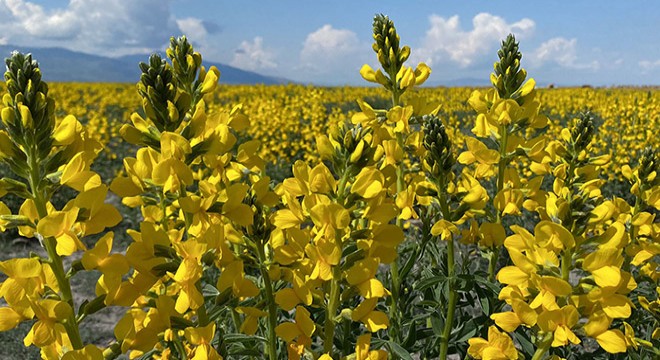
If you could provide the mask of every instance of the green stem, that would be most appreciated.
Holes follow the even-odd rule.
[[[399,305],[401,281],[399,274],[399,268],[397,258],[392,263],[390,269],[392,281],[391,289],[392,303],[390,310],[390,318],[392,321],[390,328],[390,334],[394,342],[398,344],[400,343],[400,314],[398,306]],[[396,168],[397,182],[397,197],[405,188],[405,183],[403,163],[402,161]],[[397,132],[397,143],[403,150],[403,134]],[[397,227],[403,229],[403,222],[401,218],[397,216],[396,223]],[[394,96],[393,101],[398,102],[398,96]]]
[[[332,355],[336,322],[335,321],[336,314],[339,307],[340,297],[341,267],[338,265],[333,266],[332,273],[332,278],[330,284],[330,290],[328,303],[326,309],[326,317],[324,327],[324,352]],[[350,176],[353,171],[353,165],[349,165],[341,176],[337,191],[337,203],[343,206],[345,206],[344,202],[346,197],[346,186]],[[341,234],[337,233],[336,241],[339,248],[343,250]]]
[[[441,339],[440,354],[440,359],[446,359],[448,351],[449,339],[453,325],[455,309],[457,304],[458,294],[454,286],[455,281],[454,280],[455,273],[454,262],[454,242],[453,237],[447,241],[447,259],[448,263],[449,295],[447,312],[443,331]]]
[[[498,165],[497,190],[495,194],[496,196],[504,189],[504,183],[505,171],[509,160],[506,155],[506,151],[509,132],[507,125],[502,125],[500,128],[502,135],[500,146],[500,157]],[[493,249],[493,253],[489,259],[488,274],[488,280],[494,283],[497,270],[497,262],[499,258],[500,248],[496,246]],[[502,222],[502,217],[501,212],[497,211],[496,223],[501,224]]]
[[[261,242],[257,241],[257,251],[259,258],[259,267],[264,283],[264,288],[267,306],[268,306],[268,328],[267,330],[268,334],[267,349],[268,358],[271,360],[277,360],[277,351],[278,347],[277,338],[275,331],[277,324],[277,308],[275,300],[271,278],[270,278],[266,264],[266,256],[264,246]]]
[[[56,239],[52,237],[43,239],[43,244],[49,257],[48,262],[52,270],[62,294],[62,300],[71,306],[72,312],[68,319],[63,321],[63,325],[66,331],[74,349],[82,349],[83,345],[76,319],[75,306],[69,281],[66,276],[66,273],[63,266],[62,258],[57,254],[56,247]],[[30,174],[29,181],[34,203],[40,220],[45,218],[48,214],[46,203],[40,187],[41,176],[39,166],[39,162],[36,156],[36,149],[29,157]]]
[[[327,308],[324,330],[325,335],[324,348],[324,353],[330,354],[332,357],[335,329],[335,318],[339,304],[340,296],[340,279],[341,277],[340,268],[338,265],[333,267],[333,276],[331,281],[330,296]]]
[[[562,266],[561,264],[562,279],[568,283],[569,279],[570,272],[572,268],[572,251],[569,249],[565,249],[562,254]]]
[[[553,339],[553,333],[547,333],[542,340],[534,354],[531,360],[541,360],[545,354],[549,349]]]
[[[455,286],[455,246],[453,236],[447,240],[447,245],[446,249],[447,253],[447,260],[448,272],[447,276],[449,281],[448,286],[449,290],[448,299],[448,306],[443,330],[441,338],[440,351],[440,359],[446,359],[448,352],[449,339],[453,326],[454,316],[458,298],[458,292]],[[442,182],[437,183],[440,194],[439,198],[443,219],[450,219],[450,210],[445,193],[446,185]]]
[[[242,321],[239,314],[238,313],[235,309],[232,308],[230,309],[232,321],[234,325],[235,329],[236,333],[240,332],[240,329],[242,325]]]

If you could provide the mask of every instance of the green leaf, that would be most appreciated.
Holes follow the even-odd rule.
[[[153,358],[151,357],[159,352],[155,349],[153,350],[152,350],[135,359],[136,360],[149,360]]]
[[[451,334],[450,339],[452,343],[459,342],[466,342],[477,334],[478,326],[474,320],[470,320],[465,322],[456,330]]]
[[[391,341],[387,342],[387,344],[391,352],[403,360],[413,360],[413,359],[410,353],[405,349],[398,344],[395,343]]]
[[[226,334],[223,338],[225,343],[240,343],[257,341],[261,342],[265,342],[269,341],[265,338],[260,336],[254,335],[248,335],[237,333],[233,334]]]
[[[440,275],[436,275],[431,277],[423,279],[413,285],[414,289],[419,291],[423,291],[438,284],[447,280],[446,276]]]

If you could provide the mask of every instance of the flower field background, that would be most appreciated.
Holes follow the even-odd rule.
[[[650,359],[660,357],[660,269],[660,178],[660,91],[655,88],[574,88],[538,89],[521,66],[522,56],[512,35],[503,41],[491,76],[492,88],[420,88],[432,70],[425,65],[406,66],[411,49],[401,45],[391,20],[378,15],[374,21],[374,49],[382,70],[364,66],[358,74],[379,87],[225,86],[217,69],[201,68],[201,57],[184,38],[173,39],[166,58],[153,56],[140,65],[143,75],[137,84],[44,83],[33,59],[15,53],[7,61],[2,109],[0,202],[2,304],[0,326],[0,358],[107,359],[124,357],[146,359],[431,359],[452,356],[486,359]]]

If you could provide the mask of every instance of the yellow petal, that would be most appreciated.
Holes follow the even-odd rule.
[[[10,330],[14,328],[19,324],[23,317],[11,308],[7,307],[0,307],[0,331],[6,331]]]
[[[603,349],[609,353],[619,353],[626,352],[627,350],[624,334],[619,330],[608,330],[596,336],[596,340]]]

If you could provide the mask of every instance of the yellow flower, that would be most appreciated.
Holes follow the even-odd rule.
[[[310,275],[310,279],[320,279],[325,281],[333,279],[332,271],[332,267],[338,265],[341,259],[341,250],[334,240],[328,240],[325,238],[320,238],[315,245],[309,244],[306,246],[305,251],[314,266],[314,267]]]
[[[551,346],[553,347],[566,346],[570,342],[574,344],[580,343],[580,339],[574,334],[571,328],[576,325],[579,319],[579,314],[576,308],[571,305],[566,305],[560,309],[543,311],[538,315],[538,324],[541,330],[545,332],[552,332],[554,336]]]
[[[356,348],[355,357],[356,360],[384,360],[388,359],[388,353],[384,350],[370,350],[371,334],[367,333],[358,337],[356,344]]]
[[[100,360],[104,359],[103,353],[97,346],[90,344],[84,347],[83,349],[70,351],[66,353],[62,356],[61,360]]]
[[[104,203],[108,189],[106,185],[102,185],[97,187],[88,189],[77,195],[73,203],[80,209],[85,209],[78,214],[86,219],[81,223],[85,236],[99,233],[108,227],[112,227],[116,225],[123,219],[119,211],[113,205]]]
[[[253,282],[245,277],[243,262],[237,260],[228,264],[221,273],[217,283],[217,289],[221,292],[228,288],[232,288],[233,294],[238,297],[253,297],[259,294],[259,290]]]
[[[258,321],[259,317],[263,317],[267,315],[266,312],[254,307],[239,306],[235,308],[236,312],[240,313],[245,315],[245,318],[240,327],[239,331],[247,335],[254,335],[258,327]]]
[[[592,314],[584,328],[587,335],[596,339],[601,347],[609,353],[619,353],[627,351],[627,340],[623,333],[619,329],[609,330],[612,320],[603,310]]]
[[[488,333],[488,340],[481,338],[472,338],[468,340],[469,345],[468,354],[476,359],[495,360],[518,359],[518,353],[511,338],[505,333],[501,332],[494,326],[490,326]]]
[[[296,306],[295,322],[285,322],[277,326],[275,330],[277,335],[286,341],[287,343],[304,339],[310,339],[316,329],[316,325],[310,317],[310,314],[308,310],[301,306]]]
[[[32,327],[24,339],[25,346],[29,346],[33,344],[39,347],[47,346],[56,341],[60,334],[65,333],[64,327],[60,323],[66,320],[69,320],[72,314],[72,310],[68,303],[62,301],[50,299],[45,299],[32,302],[32,308],[38,320]]]
[[[222,359],[213,346],[210,345],[215,335],[216,326],[214,322],[212,322],[205,327],[195,328],[189,327],[185,329],[184,334],[189,343],[195,346],[190,354],[188,354],[190,360],[220,360]]]
[[[372,298],[379,298],[390,294],[379,280],[375,278],[380,262],[378,258],[366,258],[356,262],[353,266],[346,271],[345,275],[346,279],[349,284],[358,288],[360,295],[367,299]]]
[[[67,211],[56,211],[49,214],[38,222],[37,227],[37,232],[44,237],[54,237],[57,243],[56,252],[60,255],[67,256],[78,250],[86,250],[86,246],[79,239],[75,232],[74,225],[78,216],[79,208],[73,208]]]
[[[389,319],[385,313],[380,311],[375,310],[379,298],[375,298],[364,299],[351,313],[351,317],[353,321],[359,321],[364,324],[368,331],[373,332],[377,332],[378,330],[385,329],[389,326]]]
[[[305,305],[311,305],[312,301],[312,294],[309,282],[307,281],[307,276],[303,276],[299,271],[293,271],[292,278],[292,288],[285,288],[280,290],[275,293],[275,301],[280,307],[286,311],[290,311],[297,305],[301,303]]]

